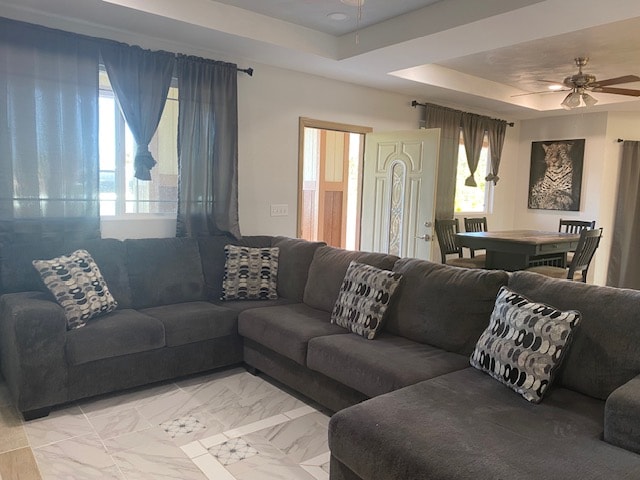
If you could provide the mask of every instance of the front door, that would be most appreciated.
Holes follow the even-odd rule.
[[[433,243],[432,242],[440,129],[423,129],[403,132],[373,133],[366,135],[365,148],[361,233],[361,250],[382,252],[404,257],[411,257],[434,260]]]

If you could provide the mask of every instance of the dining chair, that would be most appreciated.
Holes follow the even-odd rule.
[[[537,273],[556,278],[565,278],[571,280],[576,280],[576,274],[580,273],[578,280],[586,283],[586,279],[589,266],[601,239],[602,233],[602,228],[594,229],[585,228],[580,233],[580,238],[573,257],[567,268],[546,265],[527,268],[526,270]]]
[[[467,268],[484,268],[485,262],[484,258],[464,258],[462,248],[457,245],[454,234],[459,233],[459,220],[455,218],[447,220],[435,220],[435,229],[441,254],[441,260],[443,264]],[[457,255],[457,258],[448,259],[446,255],[453,255]]]
[[[582,230],[586,228],[591,229],[595,228],[596,221],[566,220],[561,219],[560,218],[558,232],[572,233],[579,234]]]
[[[585,228],[591,229],[595,228],[596,221],[566,220],[560,219],[558,231],[560,232],[578,234]],[[567,264],[571,263],[574,255],[574,250],[567,252]]]
[[[487,221],[486,217],[465,217],[464,220],[465,232],[485,232],[488,230],[487,225]],[[471,258],[476,258],[476,250],[470,248],[470,254]],[[482,258],[487,258],[483,253]],[[477,256],[480,258],[480,255]]]

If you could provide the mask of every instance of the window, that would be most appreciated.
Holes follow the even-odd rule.
[[[490,201],[492,190],[492,183],[484,180],[489,171],[489,150],[488,139],[485,133],[480,157],[475,176],[477,187],[466,186],[465,181],[468,177],[470,173],[466,153],[464,146],[463,136],[461,130],[458,157],[454,209],[455,213],[489,213],[490,207]]]
[[[110,84],[105,70],[100,71],[99,122],[99,162],[100,168],[99,179],[101,216],[121,216],[139,214],[168,214],[175,215],[177,211],[178,177],[177,146],[178,89],[173,86],[169,90],[167,101],[157,131],[149,146],[151,152],[157,163],[151,171],[152,181],[140,181],[134,177],[134,158],[137,147],[130,130],[121,113]]]

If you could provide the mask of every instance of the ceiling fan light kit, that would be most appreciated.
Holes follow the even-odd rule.
[[[569,110],[579,107],[582,105],[589,107],[593,106],[598,103],[598,100],[584,91],[583,89],[577,89],[567,95],[561,104],[564,109]]]
[[[542,81],[551,83],[550,90],[557,89],[557,85],[562,85],[571,91],[564,99],[561,103],[562,108],[569,110],[582,106],[590,107],[597,104],[598,100],[586,92],[605,93],[640,97],[640,90],[617,88],[609,88],[609,86],[627,83],[640,82],[640,77],[633,75],[627,75],[598,81],[594,75],[583,73],[582,69],[588,62],[588,57],[576,57],[574,62],[578,68],[578,73],[567,77],[561,82],[556,82],[549,80],[542,80]]]

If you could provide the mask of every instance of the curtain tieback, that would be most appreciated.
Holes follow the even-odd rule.
[[[499,178],[499,176],[492,173],[489,173],[485,178],[486,181],[493,181],[495,186],[498,182]]]
[[[150,170],[156,165],[156,162],[148,148],[148,145],[138,145],[134,161],[135,174],[134,175],[136,179],[147,181],[151,180]]]
[[[465,180],[465,184],[466,186],[477,187],[477,184],[473,175],[471,175]]]

